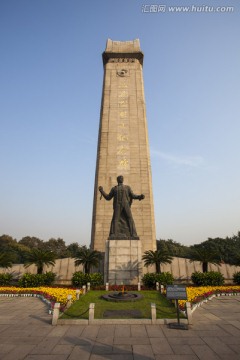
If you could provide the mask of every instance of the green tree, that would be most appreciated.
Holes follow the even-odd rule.
[[[68,256],[73,257],[71,258],[76,258],[74,257],[78,254],[77,253],[80,249],[80,245],[76,242],[74,243],[72,243],[67,246],[67,250]]]
[[[24,267],[29,267],[30,265],[35,264],[37,267],[37,272],[38,274],[42,274],[44,265],[48,266],[50,265],[54,265],[55,263],[56,255],[52,252],[51,251],[36,249],[37,248],[33,249],[27,254],[26,253],[25,263]]]
[[[42,250],[44,241],[36,237],[26,236],[19,240],[19,242],[18,243],[27,247],[30,249],[37,248]]]
[[[225,263],[232,265],[239,265],[239,260],[240,238],[240,232],[238,232],[238,234],[231,237],[222,238],[216,237],[218,238],[209,238],[205,241],[200,244],[196,245],[194,245],[195,247],[200,245],[203,246],[208,249],[212,252],[214,252],[218,253],[219,257],[220,257],[222,262]],[[193,248],[192,246],[191,249]]]
[[[92,267],[96,267],[99,265],[101,253],[95,250],[90,249],[85,246],[82,246],[78,251],[75,257],[75,264],[76,266],[83,265],[85,274],[89,274]]]
[[[165,239],[159,239],[161,240],[157,240],[157,250],[162,250],[163,246],[169,255],[176,257],[188,258],[190,253],[190,251],[189,247],[181,244],[171,239],[163,240]]]
[[[5,234],[2,234],[4,235],[0,236],[0,252],[10,251],[13,246],[17,244],[17,241],[10,236]]]
[[[7,235],[2,235],[0,238],[0,253],[2,253],[9,254],[12,263],[22,263],[23,261],[23,257],[25,252],[29,250],[30,249],[24,246],[25,245],[20,244],[14,239],[11,236]]]
[[[4,246],[8,245],[9,243],[16,242],[16,239],[14,239],[10,236],[6,234],[4,234],[0,236],[0,245],[1,247]]]
[[[14,262],[14,258],[13,254],[9,253],[0,253],[0,267],[5,268],[11,268],[12,266],[13,260]]]
[[[157,251],[147,250],[149,251],[145,251],[143,256],[142,257],[143,261],[144,259],[144,266],[155,265],[156,267],[156,273],[161,273],[161,264],[171,263],[173,258],[168,254],[166,250],[155,250]]]
[[[43,243],[43,249],[47,251],[51,251],[56,254],[56,258],[64,258],[68,257],[68,254],[66,245],[64,240],[60,238],[56,239],[52,238],[47,241]]]
[[[24,261],[26,255],[30,250],[30,248],[24,245],[17,243],[13,245],[10,250],[12,254],[14,259],[13,263],[22,264]]]
[[[222,260],[219,252],[216,248],[212,247],[207,244],[201,243],[203,244],[199,244],[191,246],[191,251],[192,249],[190,260],[191,262],[196,261],[198,261],[202,263],[202,269],[203,273],[208,272],[208,264],[210,263],[216,265],[221,265]]]

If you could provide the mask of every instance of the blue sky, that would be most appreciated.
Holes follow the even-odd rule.
[[[123,41],[138,38],[145,56],[143,70],[151,156],[157,238],[172,239],[186,245],[202,242],[209,237],[220,237],[231,236],[240,230],[240,123],[239,119],[240,47],[240,11],[239,0],[213,0],[164,0],[159,2],[94,0],[87,2],[76,0],[1,0],[0,11],[1,86],[0,91],[0,170],[0,234],[8,234],[19,240],[24,236],[35,236],[44,240],[60,237],[68,243],[90,244],[92,206],[99,119],[103,74],[101,55],[105,48],[107,38]],[[171,12],[168,6],[189,6],[198,7],[205,5],[215,8],[233,6],[233,12]],[[151,4],[166,5],[165,12],[149,12],[150,8],[142,6]]]

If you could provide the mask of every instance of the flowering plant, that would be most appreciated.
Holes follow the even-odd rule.
[[[184,310],[185,309],[185,305],[187,301],[191,303],[192,304],[196,304],[202,301],[203,300],[208,298],[215,294],[219,294],[240,293],[240,286],[209,286],[197,287],[193,287],[189,286],[191,287],[187,287],[187,295],[188,299],[186,300],[179,300],[179,305],[180,309]]]
[[[50,301],[53,305],[56,301],[63,305],[67,304],[67,297],[68,295],[72,295],[72,300],[75,301],[76,299],[76,290],[72,288],[50,287],[23,288],[15,287],[0,287],[0,294],[32,294],[41,295],[46,299]],[[80,295],[82,292],[81,290]]]

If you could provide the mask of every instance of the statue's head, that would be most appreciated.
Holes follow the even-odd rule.
[[[124,180],[123,176],[121,175],[120,174],[117,178],[117,180],[118,184],[122,184]]]

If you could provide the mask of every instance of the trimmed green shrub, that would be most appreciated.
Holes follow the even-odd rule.
[[[192,273],[191,278],[192,281],[194,285],[199,286],[220,286],[224,284],[224,279],[223,275],[219,272],[209,271],[211,272],[206,272],[204,273],[200,272],[196,272]]]
[[[9,285],[12,279],[13,279],[13,275],[8,273],[4,274],[0,274],[0,286],[4,286]]]
[[[193,274],[192,272],[191,279],[193,283],[194,284],[198,286],[204,286],[205,284],[205,278],[204,274],[206,273],[198,272],[194,272]]]
[[[101,273],[93,273],[91,274],[90,275],[90,281],[89,281],[91,284],[91,286],[98,286],[103,284],[104,283],[103,276]]]
[[[72,277],[72,282],[73,286],[78,287],[82,287],[83,285],[87,285],[88,282],[90,282],[91,286],[98,286],[103,284],[103,277],[101,273],[84,274],[83,272],[79,271],[77,272],[75,272]]]
[[[156,280],[156,274],[154,273],[147,273],[142,277],[142,281],[145,287],[150,288],[150,289],[155,288]]]
[[[79,271],[78,271],[74,273],[72,277],[72,282],[73,286],[78,287],[82,287],[82,286],[87,284],[87,282],[89,282],[86,275],[90,275],[88,274],[84,274],[83,272]]]
[[[169,272],[164,272],[155,274],[156,276],[156,282],[159,282],[159,284],[164,286],[168,285],[172,285],[174,281],[174,279],[171,273]]]
[[[240,285],[240,272],[237,272],[233,274],[233,282],[238,285]]]
[[[145,287],[150,288],[155,288],[156,286],[156,282],[159,282],[160,285],[164,285],[164,286],[173,284],[174,279],[173,278],[172,274],[168,272],[165,272],[161,273],[147,273],[142,277],[142,281]]]
[[[48,272],[44,274],[29,274],[27,273],[22,276],[19,281],[19,286],[26,288],[29,287],[50,286],[52,284],[55,279],[56,276],[57,275],[51,272]]]
[[[43,284],[43,277],[39,274],[33,274],[25,273],[19,280],[19,286],[24,288],[31,287],[35,287],[42,286]]]
[[[44,285],[48,286],[52,285],[55,280],[56,276],[56,274],[50,271],[51,272],[47,272],[44,274],[42,274],[44,279]]]

